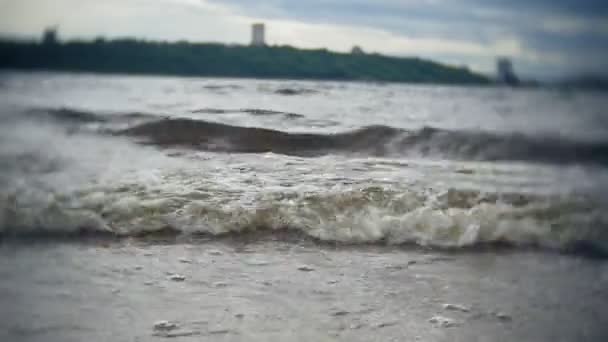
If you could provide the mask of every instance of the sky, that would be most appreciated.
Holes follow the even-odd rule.
[[[89,39],[99,36],[108,38],[129,37],[155,40],[235,43],[246,44],[250,41],[250,24],[263,21],[267,28],[267,42],[272,45],[290,45],[302,48],[325,48],[346,53],[356,44],[366,51],[399,56],[416,56],[458,66],[466,66],[475,71],[493,75],[497,56],[504,56],[512,59],[516,72],[524,77],[545,80],[571,76],[583,73],[608,73],[608,0],[603,0],[0,0],[0,36],[37,38],[46,27],[57,25],[61,39]]]

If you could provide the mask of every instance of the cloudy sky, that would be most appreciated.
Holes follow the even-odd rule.
[[[62,39],[105,37],[135,37],[148,39],[206,41],[247,44],[250,38],[250,23],[264,21],[267,26],[267,39],[270,44],[291,45],[304,48],[316,48],[323,47],[338,51],[348,51],[354,45],[360,45],[365,50],[400,56],[418,56],[456,65],[466,65],[474,70],[492,73],[496,56],[510,56],[514,61],[516,71],[525,76],[545,79],[583,73],[608,73],[608,0],[603,0],[0,0],[0,36],[37,37],[48,25],[58,25]]]

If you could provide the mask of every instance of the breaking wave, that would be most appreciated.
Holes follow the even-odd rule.
[[[236,126],[213,122],[183,118],[178,118],[137,112],[104,114],[63,108],[57,109],[35,109],[27,111],[23,117],[38,120],[49,120],[68,125],[74,130],[74,125],[97,125],[99,132],[136,137],[147,143],[165,147],[182,147],[219,152],[256,153],[273,153],[297,156],[316,156],[332,154],[353,154],[385,157],[425,157],[462,160],[493,161],[519,161],[558,164],[585,164],[608,165],[608,141],[584,142],[553,136],[542,135],[534,136],[517,133],[504,133],[477,131],[451,130],[429,127],[413,130],[377,125],[334,134],[296,133],[263,128]],[[288,120],[304,118],[298,114],[258,109],[247,109],[231,110],[206,108],[193,111],[193,113],[218,114],[238,112],[253,115],[279,115]]]
[[[417,188],[396,190],[392,187],[363,187],[355,190],[318,192],[259,192],[247,195],[243,202],[238,193],[228,196],[215,190],[197,189],[198,195],[147,190],[143,184],[112,186],[97,184],[90,188],[70,191],[14,181],[25,174],[53,174],[58,168],[67,166],[52,157],[37,161],[38,152],[16,153],[9,149],[3,157],[6,165],[0,178],[0,237],[79,236],[83,234],[134,237],[151,234],[166,234],[223,236],[251,232],[264,232],[273,235],[291,231],[321,241],[352,244],[367,243],[409,244],[447,248],[458,248],[501,243],[518,246],[537,246],[563,250],[587,245],[608,255],[608,211],[601,199],[570,194],[563,196],[495,193],[452,189],[445,191]],[[489,160],[523,160],[554,163],[608,163],[608,144],[581,143],[554,138],[445,130],[430,128],[410,131],[386,126],[373,126],[336,134],[292,133],[260,128],[242,127],[189,119],[168,119],[149,114],[106,114],[60,109],[31,111],[25,116],[35,120],[49,120],[64,125],[101,125],[98,134],[134,137],[159,146],[178,146],[222,152],[271,152],[288,155],[311,156],[334,153],[350,153],[374,155],[425,155],[454,158]],[[127,128],[107,129],[117,122],[125,123]],[[124,141],[125,145],[140,149]]]
[[[63,108],[59,109],[36,109],[26,112],[25,117],[50,120],[65,124],[103,124],[102,132],[143,138],[147,143],[169,147],[177,146],[219,152],[260,153],[268,152],[298,156],[315,156],[331,154],[354,154],[395,157],[425,157],[464,160],[493,161],[520,161],[559,164],[587,164],[608,165],[608,141],[584,142],[553,136],[542,135],[534,136],[517,133],[502,133],[478,131],[451,130],[429,127],[413,130],[378,125],[364,127],[356,130],[332,134],[294,133],[262,128],[236,126],[213,122],[183,118],[177,118],[136,112],[105,114]],[[239,112],[254,115],[279,115],[288,120],[304,118],[298,114],[259,109],[247,109],[231,110],[206,108],[193,111],[193,113],[218,114]]]
[[[35,236],[58,236],[88,234],[103,234],[120,237],[163,233],[218,236],[256,231],[271,232],[294,231],[318,240],[351,244],[372,243],[407,244],[446,248],[457,248],[499,243],[520,246],[536,246],[561,250],[586,245],[608,254],[608,212],[587,198],[566,198],[484,193],[473,191],[451,190],[437,194],[409,191],[393,191],[377,187],[369,187],[353,191],[311,195],[292,193],[269,193],[258,198],[253,204],[221,203],[182,196],[161,197],[143,192],[141,188],[83,191],[69,195],[47,193],[25,192],[6,194],[0,200],[0,236],[10,237]]]
[[[474,131],[453,131],[428,127],[411,131],[385,126],[370,126],[348,132],[332,134],[291,133],[268,129],[235,126],[190,119],[167,119],[146,123],[117,132],[121,134],[146,138],[148,142],[162,146],[182,146],[205,150],[228,152],[255,153],[271,152],[285,155],[310,156],[337,153],[353,153],[377,156],[417,156],[467,160],[500,161],[525,161],[564,164],[569,163],[581,163],[608,164],[608,142],[578,142],[550,136],[528,136],[521,134],[502,134]]]

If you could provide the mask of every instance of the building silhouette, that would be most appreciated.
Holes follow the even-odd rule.
[[[265,25],[262,23],[256,23],[252,25],[252,38],[251,45],[254,46],[264,46],[266,45],[265,38]]]
[[[501,57],[497,59],[497,66],[496,64],[497,72],[497,81],[500,83],[510,85],[516,85],[520,82],[514,71],[512,63],[510,59],[505,57]]]
[[[363,49],[359,46],[355,45],[351,50],[351,54],[356,55],[364,55],[365,53]]]
[[[42,43],[45,45],[53,45],[58,43],[58,39],[57,28],[55,27],[49,27],[48,29],[47,27],[43,33],[42,39]]]

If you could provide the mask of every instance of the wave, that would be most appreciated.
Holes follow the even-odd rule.
[[[238,90],[243,88],[243,86],[235,84],[229,84],[223,85],[225,84],[220,85],[213,84],[209,85],[206,85],[202,87],[204,89],[217,91],[222,90]]]
[[[280,88],[275,90],[274,93],[280,95],[288,96],[301,95],[315,94],[318,93],[318,90],[311,89],[305,88],[290,88],[286,87],[284,88]]]
[[[525,161],[563,164],[570,163],[579,163],[608,164],[608,142],[579,142],[551,136],[531,136],[520,134],[503,134],[475,131],[454,131],[427,127],[417,130],[407,130],[385,126],[370,126],[348,132],[333,134],[291,133],[268,129],[236,126],[189,119],[167,119],[146,123],[117,132],[121,134],[148,138],[148,142],[162,146],[182,146],[215,151],[249,153],[260,153],[269,152],[288,155],[309,156],[337,153],[353,153],[377,156],[417,156],[467,160],[498,161]]]
[[[220,236],[258,232],[277,234],[284,232],[296,232],[317,240],[349,244],[381,243],[390,244],[408,244],[444,248],[462,248],[490,244],[507,244],[517,246],[536,246],[553,249],[566,250],[579,246],[589,246],[608,255],[608,211],[585,197],[573,198],[546,197],[516,194],[497,194],[455,190],[434,194],[410,191],[393,191],[377,187],[372,187],[345,192],[311,195],[291,193],[270,193],[259,197],[254,204],[215,204],[209,201],[177,195],[164,197],[142,192],[139,186],[131,192],[125,187],[118,189],[99,189],[66,195],[26,192],[7,194],[0,199],[0,237],[59,236],[89,234],[122,237],[134,237],[151,234],[175,234]]]
[[[65,108],[55,109],[33,109],[25,113],[26,118],[49,120],[70,125],[99,124],[99,132],[143,138],[142,142],[167,147],[182,147],[219,152],[256,153],[273,153],[298,156],[317,156],[331,154],[352,154],[385,157],[424,157],[463,160],[492,161],[517,161],[559,164],[583,164],[608,165],[608,141],[585,142],[547,135],[527,135],[519,133],[504,133],[477,131],[451,130],[429,127],[413,130],[377,125],[335,134],[295,133],[262,128],[237,126],[199,120],[163,116],[136,112],[124,113],[96,113]],[[254,115],[279,115],[287,119],[304,119],[298,114],[260,109],[207,109],[194,110],[193,113],[219,114],[238,112]],[[315,124],[319,126],[331,126],[336,123],[323,121]]]
[[[119,121],[125,121],[137,119],[147,119],[154,118],[158,119],[160,117],[154,115],[137,112],[114,114],[104,114],[68,108],[34,108],[19,114],[22,117],[39,120],[52,120],[60,122],[76,124],[81,123],[103,123]]]
[[[304,115],[294,113],[278,111],[261,109],[243,108],[245,109],[226,109],[206,108],[202,108],[191,111],[192,113],[213,114],[218,114],[241,113],[245,113],[256,116],[282,116],[288,119],[295,119],[304,118]]]

